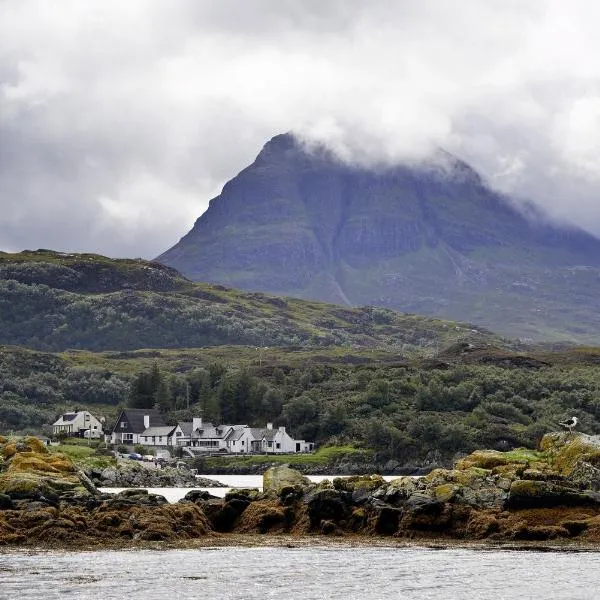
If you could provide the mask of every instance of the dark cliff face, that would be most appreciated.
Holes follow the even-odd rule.
[[[323,148],[308,151],[290,135],[279,135],[267,143],[253,164],[232,179],[182,240],[156,260],[176,268],[192,279],[281,294],[357,305],[371,304],[477,322],[507,334],[546,339],[577,338],[570,325],[592,327],[600,333],[600,319],[590,296],[590,281],[600,291],[597,268],[600,262],[600,241],[581,231],[553,226],[538,215],[535,222],[518,211],[508,200],[488,189],[471,167],[442,151],[427,164],[368,170],[341,163]]]

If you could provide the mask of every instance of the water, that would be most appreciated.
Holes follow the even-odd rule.
[[[357,547],[315,547],[294,548],[268,547],[251,548],[237,547],[152,551],[45,552],[15,551],[0,554],[0,600],[11,600],[22,597],[32,600],[97,599],[109,600],[166,598],[173,599],[193,599],[264,600],[268,598],[289,598],[293,600],[326,600],[457,599],[498,600],[502,599],[595,600],[600,596],[600,552],[578,553],[549,553],[530,551],[490,551],[459,549],[436,550],[416,547],[389,548]]]
[[[177,502],[193,489],[206,491],[215,496],[223,498],[231,489],[242,488],[257,488],[262,490],[262,475],[199,475],[198,477],[209,479],[223,483],[227,487],[213,488],[205,488],[201,487],[195,488],[145,488],[151,493],[163,495],[169,503],[173,503]],[[307,477],[312,481],[317,483],[325,479],[332,479],[338,476],[311,475]],[[99,488],[101,492],[113,493],[117,493],[129,488],[113,488]],[[383,476],[388,481],[397,478],[396,476]]]

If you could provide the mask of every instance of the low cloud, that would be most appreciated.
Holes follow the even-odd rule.
[[[600,41],[595,30],[600,7],[592,1],[529,0],[517,1],[444,0],[366,3],[353,0],[291,2],[215,0],[127,0],[66,0],[58,4],[39,0],[7,0],[0,5],[0,249],[43,247],[101,252],[110,255],[155,256],[183,236],[225,182],[252,161],[262,144],[275,134],[292,130],[311,140],[324,141],[347,160],[363,163],[415,160],[440,146],[468,161],[497,189],[538,203],[557,218],[569,220],[600,236],[599,170],[600,154]]]

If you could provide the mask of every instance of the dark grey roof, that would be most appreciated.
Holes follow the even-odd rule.
[[[127,409],[123,410],[116,423],[114,431],[119,432],[125,432],[142,433],[146,428],[144,422],[144,416],[147,415],[150,417],[150,427],[162,427],[166,426],[163,416],[156,409]],[[119,423],[124,419],[128,422],[128,427],[124,428],[120,428]]]
[[[243,436],[244,432],[245,431],[241,428],[238,429],[234,428],[234,429],[230,431],[226,437],[227,442],[228,441],[235,441],[239,439]]]
[[[278,430],[276,429],[264,429],[263,431],[263,435],[262,437],[267,440],[273,440],[278,432]]]
[[[183,435],[186,437],[190,437],[190,436],[192,432],[192,422],[178,422],[178,425],[182,431]]]
[[[169,437],[176,427],[171,425],[172,426],[153,426],[143,431],[141,435],[145,437],[162,436]]]

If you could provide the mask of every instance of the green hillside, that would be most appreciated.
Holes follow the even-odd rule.
[[[295,349],[234,346],[176,350],[164,349],[94,353],[87,351],[71,351],[53,354],[15,347],[0,347],[0,431],[39,431],[46,428],[61,411],[84,407],[112,422],[120,407],[140,400],[161,406],[171,423],[199,414],[215,422],[242,422],[261,426],[267,421],[286,426],[293,435],[323,444],[352,445],[372,450],[378,460],[404,465],[418,465],[447,462],[457,453],[483,446],[504,449],[522,446],[535,447],[543,433],[558,429],[558,422],[573,414],[579,416],[581,431],[600,434],[600,348],[576,348],[557,351],[540,349],[526,353],[508,351],[498,347],[457,344],[430,358],[399,359],[397,353],[366,349]],[[139,383],[156,369],[162,383],[158,392],[146,399],[139,396]]]
[[[174,348],[240,344],[259,346],[297,346],[307,348],[339,346],[388,349],[403,354],[435,350],[455,341],[501,342],[497,336],[475,326],[374,308],[351,308],[290,298],[278,298],[259,293],[248,293],[216,285],[189,282],[174,270],[157,263],[140,260],[117,260],[90,254],[69,254],[41,250],[12,254],[0,253],[0,343],[19,345],[50,351],[70,349],[109,350],[127,350],[143,348]]]

